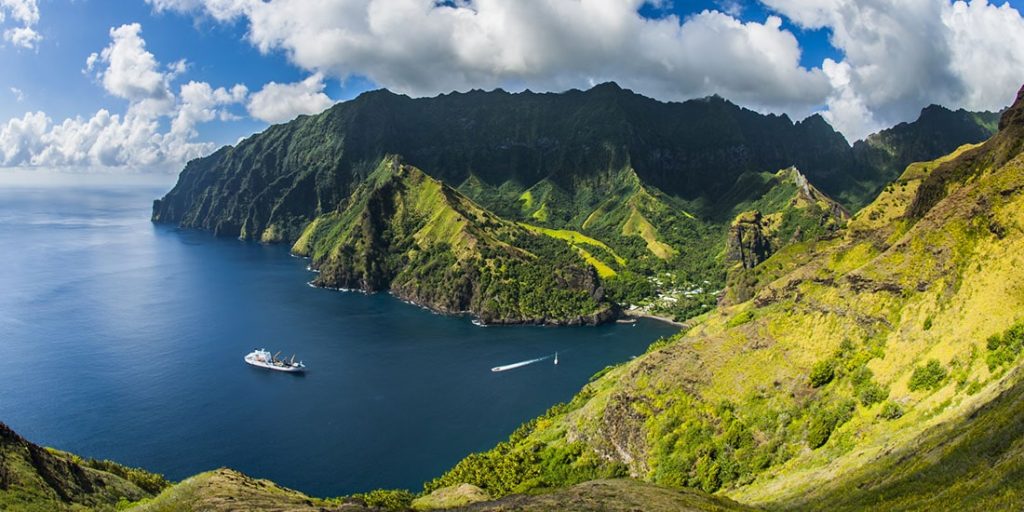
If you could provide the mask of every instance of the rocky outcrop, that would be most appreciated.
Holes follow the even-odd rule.
[[[763,215],[758,211],[751,211],[742,214],[733,221],[728,233],[726,256],[727,262],[736,262],[745,269],[752,269],[769,257],[773,251],[771,240],[768,232],[769,228],[764,223]]]

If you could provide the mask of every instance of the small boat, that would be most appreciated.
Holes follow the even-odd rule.
[[[554,356],[554,365],[558,365],[559,364],[558,353],[556,352]]]
[[[243,357],[247,364],[253,366],[272,370],[293,373],[300,373],[305,371],[305,364],[301,361],[296,362],[293,354],[289,360],[283,360],[278,358],[280,351],[273,355],[265,349],[257,349]]]

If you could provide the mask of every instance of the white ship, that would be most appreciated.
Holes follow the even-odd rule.
[[[248,354],[244,357],[244,361],[250,365],[277,371],[296,373],[305,372],[305,364],[301,361],[296,362],[294,354],[289,360],[278,359],[279,352],[273,355],[268,351],[264,349],[258,349]]]

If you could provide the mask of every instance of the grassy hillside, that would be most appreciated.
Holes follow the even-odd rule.
[[[621,512],[632,512],[640,510],[647,512],[718,512],[754,510],[727,499],[692,490],[676,490],[644,483],[630,479],[597,480],[543,494],[525,495],[514,495],[497,501],[480,503],[469,506],[463,510],[477,512],[500,512],[504,511],[543,512],[558,510]]]
[[[742,503],[772,507],[851,508],[878,501],[900,509],[938,503],[936,496],[972,509],[1020,508],[1021,472],[1015,461],[1022,442],[1018,428],[1006,420],[1015,414],[1024,303],[1024,278],[1019,272],[1024,246],[1024,96],[1003,118],[1000,133],[989,141],[938,162],[914,166],[876,202],[855,216],[838,236],[778,252],[759,265],[763,271],[750,300],[706,314],[687,333],[656,343],[646,355],[596,377],[572,402],[527,425],[492,451],[469,457],[426,488],[466,481],[497,495],[567,485],[610,474],[629,474],[658,484],[724,493]]]
[[[16,512],[38,512],[89,510],[113,510],[120,501],[134,501],[158,492],[168,484],[162,477],[140,470],[126,467],[107,461],[84,460],[72,455],[43,448],[29,442],[17,434],[4,424],[0,423],[0,510]]]
[[[545,230],[507,221],[484,209],[455,190],[394,157],[386,159],[353,194],[341,210],[314,219],[293,247],[293,252],[311,258],[311,266],[319,272],[313,283],[319,286],[370,291],[388,290],[397,296],[445,313],[470,312],[486,323],[596,324],[614,318],[613,306],[604,299],[598,275],[615,273],[598,258],[620,265],[611,250],[599,242],[565,231]]]

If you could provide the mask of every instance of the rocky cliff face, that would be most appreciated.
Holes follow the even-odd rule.
[[[726,257],[727,261],[737,263],[744,269],[752,269],[768,258],[773,251],[770,239],[769,227],[760,211],[753,211],[742,214],[736,218],[730,228],[728,236]]]
[[[271,242],[296,240],[307,222],[338,207],[387,154],[397,154],[454,188],[472,180],[486,185],[466,192],[496,190],[508,193],[470,195],[488,209],[500,212],[526,190],[546,180],[566,192],[573,201],[588,202],[587,193],[599,187],[607,172],[631,166],[645,184],[682,199],[716,202],[742,174],[796,165],[829,194],[859,206],[871,198],[876,189],[896,176],[896,169],[908,155],[919,160],[937,157],[964,143],[980,141],[992,132],[978,116],[927,116],[954,136],[932,145],[935,137],[914,137],[921,122],[903,126],[898,132],[910,135],[882,137],[884,151],[855,150],[819,116],[795,124],[786,117],[760,115],[716,97],[679,103],[662,103],[605,83],[588,91],[571,91],[561,94],[486,92],[454,93],[433,98],[413,99],[383,91],[370,92],[315,116],[303,116],[187,164],[174,189],[154,204],[153,219],[231,236]],[[902,151],[904,142],[914,145],[914,151]]]
[[[850,214],[838,203],[819,190],[796,168],[789,168],[766,178],[768,190],[755,201],[741,204],[738,209],[751,208],[736,216],[731,225],[727,237],[725,262],[729,272],[727,293],[724,300],[729,303],[742,302],[750,298],[758,286],[758,276],[755,269],[777,251],[791,245],[831,236],[849,220]]]

